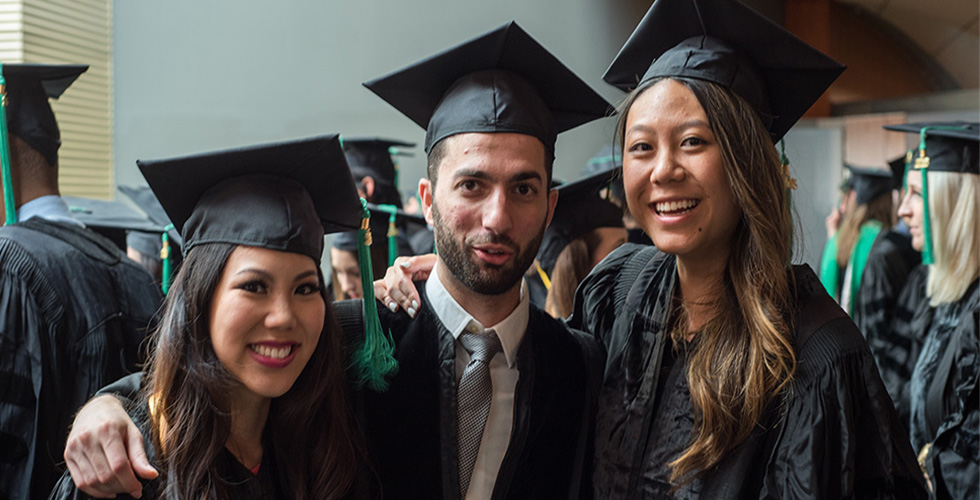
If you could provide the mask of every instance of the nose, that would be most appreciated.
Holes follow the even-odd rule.
[[[273,295],[270,299],[269,309],[265,318],[265,324],[267,328],[274,330],[288,330],[294,328],[298,322],[292,295],[283,293]]]
[[[510,230],[512,224],[512,220],[508,208],[508,203],[507,194],[504,189],[495,189],[491,195],[486,198],[482,213],[483,226],[496,234],[503,234]]]
[[[680,181],[684,179],[685,172],[681,165],[676,161],[675,153],[668,147],[659,147],[656,155],[652,160],[653,167],[651,171],[650,181],[654,184],[662,184]]]
[[[900,204],[898,208],[897,215],[900,217],[911,217],[912,214],[910,204],[910,190],[907,190],[901,198]]]

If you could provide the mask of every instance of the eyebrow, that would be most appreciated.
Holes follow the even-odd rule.
[[[693,127],[704,127],[710,130],[711,128],[709,124],[703,120],[695,119],[679,124],[672,129],[675,134],[678,131]],[[652,127],[642,124],[637,124],[627,129],[626,134],[638,131],[650,133],[654,131]]]
[[[483,170],[468,168],[464,168],[456,171],[453,175],[454,178],[474,178],[484,180],[492,181],[493,177],[485,171]],[[510,182],[514,182],[530,180],[540,180],[544,178],[538,171],[523,171],[512,176],[507,180]]]
[[[251,273],[256,274],[266,279],[271,279],[272,275],[268,272],[262,269],[250,267],[240,270],[234,274],[237,276]],[[309,270],[300,273],[295,276],[293,280],[298,281],[302,280],[312,275],[316,275],[316,270]]]

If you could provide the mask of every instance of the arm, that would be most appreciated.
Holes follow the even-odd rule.
[[[152,479],[159,475],[147,459],[141,433],[130,418],[117,395],[103,394],[89,401],[77,414],[67,441],[64,457],[75,485],[85,493],[98,498],[110,498],[119,493],[127,493],[137,499],[141,496],[142,486],[137,478]],[[138,383],[140,374],[134,374],[121,380]]]
[[[420,304],[420,297],[413,282],[427,279],[436,262],[437,257],[434,253],[412,257],[397,257],[395,266],[389,267],[383,280],[376,280],[374,283],[375,297],[383,303],[393,312],[397,311],[399,307],[405,309],[409,316],[414,318]]]

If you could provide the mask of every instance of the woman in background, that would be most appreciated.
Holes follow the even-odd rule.
[[[913,247],[923,253],[923,265],[926,269],[925,293],[928,313],[917,314],[927,320],[914,323],[922,329],[911,332],[921,344],[908,385],[910,416],[909,426],[910,436],[934,498],[976,498],[980,495],[980,333],[977,326],[980,321],[980,196],[980,124],[957,122],[889,126],[885,128],[918,134],[921,140],[915,161],[907,174],[907,188],[898,213],[908,221]]]

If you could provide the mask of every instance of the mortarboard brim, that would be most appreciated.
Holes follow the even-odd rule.
[[[88,227],[111,240],[121,249],[125,251],[126,245],[126,235],[128,231],[137,231],[149,234],[154,234],[159,242],[163,227],[120,202],[68,196],[62,196],[73,216]]]

